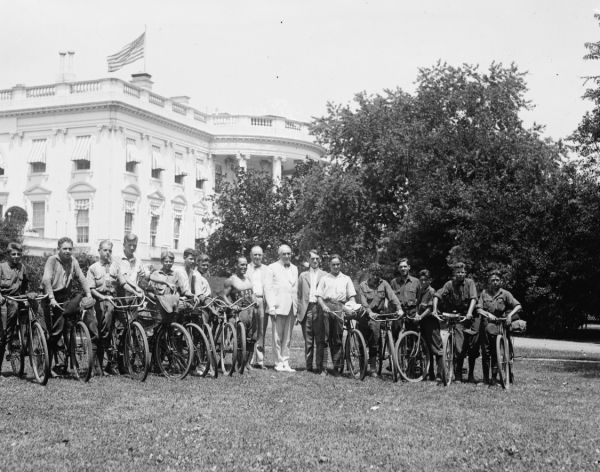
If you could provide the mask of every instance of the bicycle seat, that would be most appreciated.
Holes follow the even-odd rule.
[[[173,313],[177,308],[179,300],[179,295],[158,295],[157,298],[161,306],[167,314]]]
[[[95,301],[93,297],[83,297],[80,302],[81,309],[83,310],[87,310],[93,308],[95,305]]]

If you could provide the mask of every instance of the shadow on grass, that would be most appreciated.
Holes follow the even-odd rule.
[[[552,372],[565,372],[578,375],[584,378],[591,379],[600,379],[600,363],[571,362],[567,360],[560,362],[555,362],[548,366],[547,369]]]

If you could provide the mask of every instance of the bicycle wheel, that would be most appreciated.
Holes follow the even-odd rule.
[[[224,374],[232,375],[235,369],[235,362],[237,358],[237,339],[236,330],[232,324],[228,322],[223,323],[220,339],[220,355],[221,367]]]
[[[500,382],[504,389],[509,389],[510,385],[510,363],[509,358],[510,352],[510,348],[508,344],[508,340],[506,336],[498,335],[496,338],[496,356],[498,371],[499,382]]]
[[[76,377],[83,382],[88,382],[92,375],[94,363],[94,358],[91,339],[88,328],[83,321],[79,321],[71,328],[70,344],[69,342],[72,366],[75,369]]]
[[[31,325],[30,342],[30,360],[32,368],[36,381],[42,385],[46,385],[50,376],[50,362],[47,344],[44,332],[42,327],[38,321],[34,321]]]
[[[243,375],[246,363],[248,354],[246,348],[246,329],[244,323],[239,320],[236,324],[237,347],[236,366],[236,371]]]
[[[396,348],[398,360],[399,372],[402,377],[407,381],[412,382],[418,382],[423,380],[427,374],[429,366],[429,352],[424,339],[420,334],[414,331],[405,331],[399,338],[396,344]]]
[[[156,334],[155,347],[155,361],[161,373],[166,377],[173,380],[185,378],[190,371],[194,356],[192,339],[187,330],[181,324],[172,322],[161,326]]]
[[[344,346],[344,355],[349,374],[356,379],[364,380],[367,371],[368,359],[368,353],[363,335],[360,331],[353,329],[347,334]]]
[[[452,381],[454,374],[454,356],[453,337],[450,333],[443,341],[442,364],[441,373],[442,381],[444,386],[448,386]]]
[[[208,341],[211,352],[211,359],[212,363],[210,371],[210,375],[217,379],[218,375],[218,370],[219,358],[217,354],[215,343],[212,331],[211,326],[203,324],[202,327],[205,335]]]
[[[192,367],[197,374],[204,377],[208,374],[212,365],[212,354],[209,343],[201,327],[194,323],[189,323],[185,326],[191,336],[194,347],[194,361]]]
[[[125,339],[124,346],[123,360],[126,365],[127,371],[131,378],[141,381],[145,381],[150,370],[151,359],[148,340],[145,331],[140,323],[136,321],[131,323]]]
[[[390,369],[393,381],[397,382],[399,378],[399,370],[398,365],[397,352],[393,340],[393,335],[390,329],[387,333],[387,352],[390,363]]]

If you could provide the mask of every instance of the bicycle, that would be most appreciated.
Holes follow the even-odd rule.
[[[110,345],[107,350],[107,355],[110,360],[116,360],[121,372],[127,372],[131,378],[142,382],[146,380],[150,368],[151,360],[149,345],[145,330],[138,320],[138,309],[145,304],[145,295],[140,296],[133,296],[113,297],[109,299],[123,324],[122,328],[118,330],[116,326],[113,327]]]
[[[228,320],[227,313],[228,304],[224,301],[220,299],[214,299],[214,303],[218,311],[218,321],[214,331],[215,348],[217,356],[216,363],[221,365],[222,373],[232,376],[235,370],[235,365],[238,358],[238,347],[237,330],[233,321]]]
[[[24,306],[18,308],[16,315],[16,322],[12,336],[12,340],[10,336],[7,343],[8,351],[8,357],[10,361],[13,372],[19,377],[23,377],[25,370],[25,356],[29,357],[31,367],[36,381],[41,385],[46,385],[50,376],[50,361],[48,349],[44,331],[35,311],[31,305],[31,299],[39,303],[48,296],[46,295],[31,297],[25,295],[15,296],[4,295],[5,299]],[[21,310],[27,309],[27,315],[26,320],[22,320]]]
[[[194,348],[192,339],[186,328],[181,324],[176,321],[178,313],[165,313],[165,317],[158,307],[159,301],[152,298],[148,298],[149,304],[147,302],[141,311],[147,311],[151,316],[153,321],[160,318],[160,320],[157,326],[153,326],[151,335],[149,336],[152,347],[153,361],[158,371],[169,380],[182,380],[189,374],[194,358]]]
[[[212,334],[210,329],[205,329],[200,315],[197,310],[210,306],[211,302],[207,305],[199,305],[197,300],[194,304],[191,300],[184,300],[184,307],[182,311],[185,321],[184,325],[191,337],[194,348],[194,359],[192,367],[196,373],[202,377],[206,377],[212,369],[214,377],[218,377],[218,372],[214,352],[214,343],[212,339]]]
[[[94,363],[94,358],[90,333],[88,328],[83,320],[83,316],[88,309],[84,309],[80,301],[79,310],[80,320],[65,318],[66,328],[63,334],[64,343],[62,347],[58,347],[54,355],[55,366],[63,365],[64,370],[73,369],[77,379],[84,382],[88,382],[92,376]],[[64,312],[64,305],[68,302],[58,303],[58,308]]]
[[[506,325],[506,318],[497,318],[491,321],[488,317],[488,323],[493,323],[497,325],[498,329],[498,333],[495,340],[496,345],[495,354],[499,380],[500,383],[504,389],[508,390],[513,382],[513,366],[514,354],[511,341],[508,335],[508,331]]]
[[[447,335],[442,335],[443,348],[442,349],[442,364],[441,374],[443,385],[446,386],[450,385],[454,377],[455,363],[455,345],[454,341],[455,337],[456,326],[465,321],[466,316],[455,313],[448,313],[444,312],[437,316],[440,321],[447,321],[448,325],[447,330]]]
[[[247,332],[245,324],[239,317],[240,312],[247,309],[252,309],[256,304],[256,302],[252,302],[245,305],[241,305],[246,299],[241,298],[226,307],[236,328],[237,348],[237,353],[235,365],[235,369],[241,374],[243,374],[251,353],[248,350],[248,346],[253,344],[253,340],[247,336]]]
[[[392,322],[399,320],[402,316],[397,313],[386,313],[384,314],[375,314],[375,316],[371,316],[371,320],[379,322],[380,330],[380,334],[378,350],[378,374],[380,377],[383,370],[383,365],[385,360],[389,361],[389,368],[391,372],[393,382],[397,382],[399,377],[399,367],[397,355],[397,350],[393,340],[392,329]]]
[[[340,369],[340,374],[344,373],[344,365],[346,365],[351,377],[355,379],[364,380],[367,372],[368,360],[368,352],[365,340],[362,334],[357,327],[357,318],[365,315],[365,310],[361,307],[360,309],[350,312],[343,310],[330,310],[330,312],[343,322],[344,337],[342,344],[342,358],[343,360]]]
[[[423,380],[428,373],[429,365],[429,350],[424,338],[421,335],[421,329],[403,331],[398,338],[395,346],[397,355],[399,372],[402,377],[409,382],[418,382]]]

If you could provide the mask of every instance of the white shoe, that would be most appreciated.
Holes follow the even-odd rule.
[[[285,362],[283,365],[283,370],[287,372],[296,372],[296,370],[290,367],[289,363]]]
[[[280,363],[276,364],[275,363],[274,369],[275,371],[280,372],[284,372],[285,370],[284,364]]]

